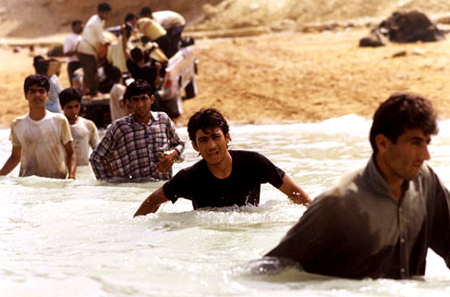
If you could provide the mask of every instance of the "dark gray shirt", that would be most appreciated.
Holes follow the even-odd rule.
[[[390,187],[379,173],[372,158],[366,167],[344,177],[340,184],[317,197],[295,226],[289,231],[280,244],[265,256],[287,258],[298,263],[308,272],[319,274],[349,278],[406,278],[416,275],[424,275],[427,250],[431,248],[444,259],[448,267],[450,267],[450,197],[449,192],[430,167],[423,165],[417,178],[403,184],[404,192],[399,204],[392,195]]]

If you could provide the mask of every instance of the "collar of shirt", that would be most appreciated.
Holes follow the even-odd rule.
[[[147,126],[150,126],[154,121],[158,120],[157,113],[150,111],[150,118],[147,124]],[[145,125],[138,121],[137,121],[133,113],[126,118],[126,121],[131,124],[138,123],[143,124],[141,125]]]
[[[364,171],[363,176],[367,183],[368,187],[370,187],[374,193],[377,193],[384,196],[387,196],[395,200],[394,196],[392,194],[392,188],[386,181],[382,176],[377,167],[375,161],[375,156],[373,155],[370,159]],[[403,194],[408,190],[410,182],[405,180],[402,186]]]

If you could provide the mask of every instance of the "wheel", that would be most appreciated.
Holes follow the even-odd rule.
[[[186,86],[185,91],[185,96],[184,98],[185,100],[190,99],[195,97],[197,92],[197,88],[195,78],[193,78],[193,80]]]

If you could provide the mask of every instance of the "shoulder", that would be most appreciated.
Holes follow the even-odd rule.
[[[181,179],[187,179],[192,178],[197,175],[202,173],[203,171],[204,173],[207,168],[206,163],[203,159],[188,167],[182,169],[176,174],[175,174],[174,178]]]
[[[77,118],[83,123],[86,125],[95,125],[93,121],[80,116]]]
[[[173,122],[168,115],[164,112],[155,111],[151,111],[152,116],[154,120],[154,123],[158,125],[163,125],[169,128],[175,126]]]
[[[67,123],[69,126],[67,118],[62,114],[58,113],[55,113],[50,111],[46,111],[46,114],[45,119],[53,121],[58,123],[63,124]]]
[[[89,128],[93,128],[97,129],[96,125],[95,124],[92,120],[87,119],[83,117],[79,117],[79,120],[81,120],[81,122]]]
[[[167,113],[160,111],[151,111],[152,115],[153,118],[159,121],[170,121],[171,123],[171,120]]]
[[[15,129],[21,126],[26,126],[29,122],[29,118],[28,114],[27,114],[14,118],[12,122],[11,123],[11,128],[14,129]]]
[[[17,117],[13,119],[12,124],[14,124],[22,122],[27,119],[29,119],[28,113],[26,114],[25,114],[21,116]]]
[[[420,186],[424,189],[430,193],[434,192],[440,189],[446,189],[446,187],[434,170],[428,165],[424,164],[421,168],[419,172],[419,175],[417,179],[412,182],[416,183],[420,183]]]
[[[67,35],[64,40],[65,43],[70,42],[74,39],[73,38],[74,33],[71,33]]]
[[[243,157],[256,157],[263,156],[257,152],[253,151],[245,150],[229,150],[232,155],[232,156]]]
[[[262,161],[267,161],[271,162],[265,156],[259,153],[254,151],[240,150],[229,150],[230,153],[233,159],[248,163],[252,163]]]
[[[90,21],[95,22],[101,22],[101,19],[99,15],[97,14],[93,14],[95,15],[92,15],[88,22]]]
[[[129,128],[131,128],[133,122],[135,122],[134,119],[133,115],[130,115],[123,117],[116,120],[111,124],[109,126],[108,125],[107,132],[111,132],[119,130],[126,130]]]

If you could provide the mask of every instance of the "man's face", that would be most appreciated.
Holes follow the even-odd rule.
[[[76,100],[71,100],[73,101],[69,101],[63,108],[63,111],[69,122],[75,122],[77,118],[81,108],[81,104]]]
[[[410,130],[406,129],[404,133],[399,136],[396,143],[393,143],[387,139],[387,144],[384,150],[384,159],[390,175],[406,180],[411,180],[417,177],[420,169],[424,161],[431,159],[428,150],[428,145],[430,142],[430,135],[425,135],[421,129],[414,129]]]
[[[150,98],[147,94],[139,94],[141,95],[136,95],[131,97],[128,101],[128,105],[129,107],[133,112],[137,120],[144,119],[148,117],[150,113],[151,106],[154,100],[153,94]]]
[[[230,140],[229,132],[225,136],[220,126],[215,128],[209,128],[205,131],[199,130],[196,133],[195,137],[196,143],[192,143],[194,149],[199,152],[202,157],[208,164],[213,165],[218,165],[223,161],[226,154],[228,150],[227,146]]]
[[[102,12],[98,12],[98,14],[102,20],[106,20],[109,19],[111,12],[109,11],[106,11]]]
[[[133,26],[135,26],[138,20],[137,18],[134,18],[128,22]]]
[[[72,29],[75,34],[81,34],[83,30],[84,25],[82,24],[84,23],[77,23]]]
[[[25,97],[27,101],[28,100],[30,108],[31,107],[41,107],[45,108],[45,105],[48,98],[48,91],[43,87],[37,85],[33,85],[28,88],[26,95],[25,93]]]

